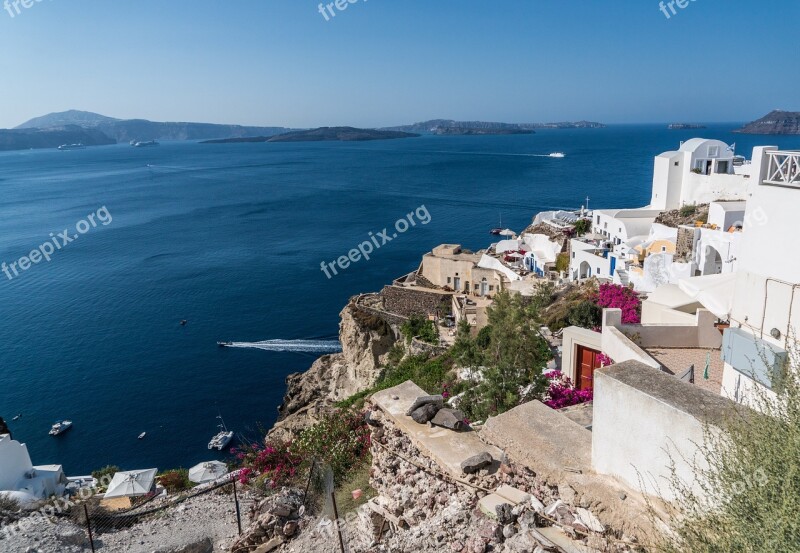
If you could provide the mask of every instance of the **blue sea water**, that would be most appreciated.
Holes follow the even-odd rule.
[[[285,143],[206,145],[190,142],[163,143],[159,148],[133,148],[123,145],[68,151],[44,150],[0,153],[0,262],[12,263],[58,234],[105,206],[114,220],[106,226],[101,224],[10,281],[0,272],[0,412],[18,439],[27,443],[35,464],[61,463],[72,476],[109,464],[132,468],[189,466],[212,457],[225,458],[206,449],[220,411],[230,428],[251,440],[275,421],[287,374],[307,369],[316,357],[335,346],[339,311],[355,293],[375,290],[418,265],[421,254],[446,241],[477,249],[492,242],[487,230],[500,224],[520,230],[538,210],[579,207],[589,195],[592,207],[644,206],[649,201],[654,156],[697,134],[738,143],[738,152],[748,155],[755,144],[775,144],[784,148],[800,148],[800,137],[762,137],[730,134],[733,124],[696,131],[668,131],[662,126],[617,126],[594,130],[546,130],[533,135],[476,137],[435,137],[364,143]],[[330,280],[319,265],[335,259],[424,204],[431,223],[414,227]],[[74,429],[57,439],[46,435],[51,424],[62,417],[74,420]],[[218,340],[261,344],[253,348],[218,348]],[[566,152],[564,160],[534,156],[557,151]]]

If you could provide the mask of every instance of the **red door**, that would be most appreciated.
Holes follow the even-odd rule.
[[[577,354],[576,387],[580,390],[588,390],[593,389],[593,374],[596,369],[601,367],[598,358],[600,352],[580,345],[577,348]]]

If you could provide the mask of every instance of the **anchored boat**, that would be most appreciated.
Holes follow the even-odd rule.
[[[49,430],[49,435],[53,436],[57,436],[65,432],[71,428],[73,424],[72,421],[66,420],[62,421],[59,421],[52,425],[50,432]]]

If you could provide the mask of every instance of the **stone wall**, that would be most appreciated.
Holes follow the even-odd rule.
[[[695,229],[691,227],[680,226],[678,229],[675,259],[678,260],[689,260],[693,258],[693,253]]]
[[[448,349],[448,347],[433,344],[425,342],[413,336],[410,346],[410,353],[413,355],[425,354],[436,355],[444,354]]]
[[[384,309],[392,314],[409,317],[415,314],[434,315],[443,316],[451,311],[451,301],[452,293],[393,286],[385,286],[382,292],[384,300]]]

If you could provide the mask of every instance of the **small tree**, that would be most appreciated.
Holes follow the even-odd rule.
[[[434,344],[438,343],[439,339],[438,332],[433,322],[423,315],[419,314],[414,314],[406,321],[401,325],[400,329],[408,344],[411,342],[412,338],[417,337],[422,341]]]
[[[571,325],[589,329],[594,329],[600,327],[602,323],[602,310],[593,301],[585,300],[572,307],[568,313],[567,318],[567,322]]]
[[[591,219],[580,219],[574,224],[575,233],[579,236],[583,236],[590,231],[592,227],[592,223]]]

